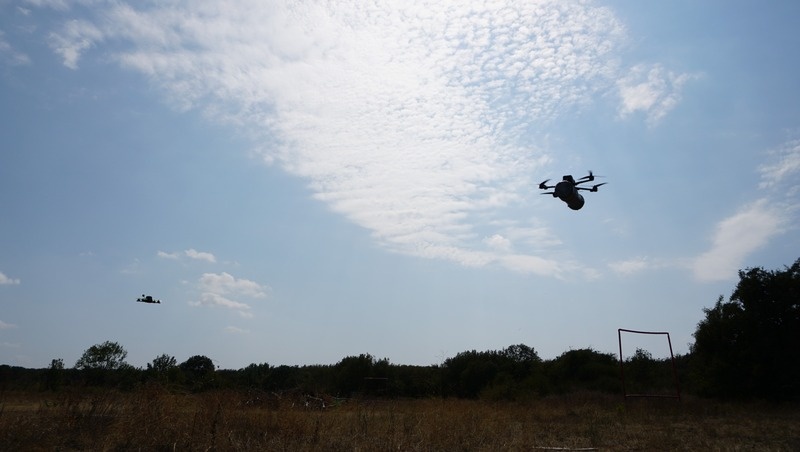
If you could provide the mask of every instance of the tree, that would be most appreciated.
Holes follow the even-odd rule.
[[[613,354],[600,352],[590,348],[570,350],[563,353],[555,359],[547,363],[545,367],[552,390],[558,393],[564,393],[581,390],[608,392],[612,393],[620,391],[619,370],[619,363]]]
[[[210,358],[200,355],[196,355],[191,357],[179,365],[180,369],[187,378],[190,385],[197,391],[203,390],[210,387],[214,381],[215,366]]]
[[[85,351],[75,364],[75,369],[85,369],[114,370],[122,368],[126,365],[125,360],[127,356],[127,351],[117,342],[106,341],[101,344],[94,345]]]
[[[165,354],[163,354],[153,359],[152,363],[147,363],[147,369],[155,372],[158,374],[165,374],[171,369],[176,367],[177,363],[176,359],[172,356]]]
[[[65,368],[63,359],[59,358],[55,359],[52,359],[50,365],[47,369],[45,376],[45,385],[47,389],[52,390],[56,390],[60,387],[64,377],[64,370]]]
[[[703,310],[706,316],[698,325],[694,334],[695,340],[691,350],[693,374],[697,380],[698,390],[705,395],[731,397],[760,397],[773,399],[800,398],[800,258],[793,265],[782,270],[768,271],[760,267],[739,271],[740,280],[727,303],[721,295],[713,308]]]

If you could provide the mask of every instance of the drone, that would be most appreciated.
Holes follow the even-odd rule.
[[[543,190],[554,189],[553,191],[540,194],[550,194],[554,197],[557,197],[568,205],[571,210],[580,210],[583,206],[585,202],[584,198],[578,191],[583,190],[593,192],[597,192],[599,187],[606,184],[606,182],[594,185],[590,188],[584,187],[579,187],[579,185],[588,182],[594,181],[595,177],[590,170],[589,175],[581,178],[576,181],[571,174],[563,176],[562,181],[552,186],[547,186],[548,179],[539,184],[539,188]]]
[[[137,299],[136,301],[139,302],[155,304],[161,304],[160,300],[157,300],[153,299],[153,297],[149,295],[145,296],[146,295],[142,294],[142,297]]]

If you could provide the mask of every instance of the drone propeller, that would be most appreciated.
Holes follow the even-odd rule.
[[[591,187],[592,188],[584,187],[576,187],[576,189],[581,190],[589,191],[593,192],[597,192],[599,187],[608,183],[606,182],[598,184],[597,184]]]
[[[605,177],[603,176],[595,176],[591,170],[589,170],[589,175],[581,178],[576,182],[576,185],[579,184],[587,182],[594,181],[596,177],[597,178]]]
[[[553,192],[544,192],[539,194],[543,195],[555,195],[555,193]]]
[[[543,190],[549,188],[546,185],[547,181],[548,183],[550,179],[548,179],[539,184],[539,188]]]

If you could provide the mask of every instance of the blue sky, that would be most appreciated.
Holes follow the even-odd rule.
[[[620,2],[584,1],[458,2],[288,2],[0,0],[0,363],[45,368],[56,357],[71,366],[87,347],[110,339],[125,346],[130,364],[141,367],[163,352],[182,360],[201,353],[225,369],[251,364],[332,364],[346,356],[368,353],[398,364],[434,364],[465,350],[491,350],[525,342],[547,360],[575,347],[617,352],[617,328],[669,332],[676,353],[686,353],[703,309],[734,290],[739,269],[756,266],[778,269],[800,257],[797,223],[800,197],[800,86],[797,82],[800,2]],[[540,181],[591,170],[609,182],[577,212],[539,191]],[[646,348],[657,358],[667,354],[663,338],[626,337],[625,349]],[[134,302],[143,292],[163,300],[159,306]]]

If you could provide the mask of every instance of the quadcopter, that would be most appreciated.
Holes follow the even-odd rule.
[[[606,182],[594,185],[590,188],[584,187],[579,187],[579,184],[594,181],[595,177],[590,170],[589,175],[581,178],[577,181],[570,175],[563,176],[562,181],[552,186],[547,186],[548,179],[539,184],[539,188],[544,190],[551,189],[555,189],[551,192],[546,192],[541,194],[550,194],[554,197],[557,197],[568,205],[571,210],[580,210],[583,206],[585,202],[584,198],[578,191],[583,190],[593,192],[597,192],[599,187],[606,184]]]
[[[142,297],[137,299],[136,301],[139,302],[155,304],[161,304],[160,300],[157,300],[153,299],[153,297],[149,295],[145,296],[146,295],[142,294]]]

